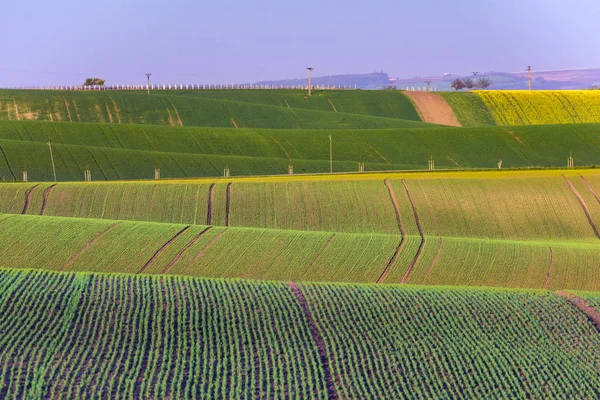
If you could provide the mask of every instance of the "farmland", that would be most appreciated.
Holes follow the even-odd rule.
[[[592,398],[598,385],[598,356],[599,336],[586,317],[564,299],[546,292],[445,288],[356,286],[312,284],[290,285],[280,282],[233,281],[187,278],[0,270],[0,299],[3,309],[0,367],[3,381],[0,391],[3,398],[31,397],[196,398],[200,397],[349,398],[411,397],[416,398],[445,397],[482,398],[501,391],[514,397]]]
[[[600,385],[600,323],[600,225],[600,120],[597,94],[589,92],[501,92],[439,93],[448,105],[437,115],[419,110],[428,122],[442,115],[463,127],[449,127],[422,122],[410,98],[400,91],[316,91],[310,97],[300,90],[200,90],[130,91],[30,91],[1,89],[0,94],[0,252],[0,398],[293,398],[297,399],[456,398],[597,398]],[[91,171],[92,182],[83,182],[85,170]],[[565,169],[570,154],[576,167]],[[436,170],[426,171],[429,160]]]

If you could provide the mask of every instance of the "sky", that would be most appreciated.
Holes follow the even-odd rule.
[[[473,71],[521,71],[529,64],[536,70],[583,68],[600,68],[598,41],[600,34],[600,0],[375,0],[371,1],[337,0],[294,2],[275,0],[236,1],[228,0],[205,1],[181,0],[104,0],[96,5],[80,0],[20,0],[3,2],[0,35],[3,39],[0,61],[0,87],[79,84],[87,77],[97,76],[106,79],[108,84],[146,83],[145,72],[151,72],[153,84],[229,84],[304,77],[306,66],[314,67],[313,76],[384,71],[395,77],[435,76],[448,72],[461,74]]]

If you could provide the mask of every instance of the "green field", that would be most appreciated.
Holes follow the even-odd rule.
[[[494,397],[500,391],[510,397],[593,398],[600,383],[598,351],[600,337],[586,317],[564,299],[548,292],[443,288],[354,286],[303,284],[295,287],[280,283],[118,275],[106,275],[0,270],[0,302],[3,308],[0,368],[2,372],[0,396],[4,398],[200,398],[369,398]]]

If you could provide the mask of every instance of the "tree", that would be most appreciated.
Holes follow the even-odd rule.
[[[383,90],[389,90],[393,91],[397,90],[397,87],[395,85],[391,84],[385,86],[384,85]]]
[[[451,88],[455,89],[455,91],[461,90],[465,88],[465,84],[463,80],[461,79],[454,79],[451,84]]]
[[[492,80],[486,77],[482,77],[477,80],[477,88],[480,89],[485,90],[489,88],[493,83]]]
[[[464,88],[469,89],[473,89],[475,86],[473,80],[470,78],[468,78],[463,81],[464,83]]]
[[[87,78],[84,83],[83,85],[86,86],[103,86],[105,82],[106,81],[100,78]]]

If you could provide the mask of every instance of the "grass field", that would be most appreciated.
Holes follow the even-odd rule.
[[[144,92],[84,92],[0,90],[0,120],[27,120],[79,122],[94,122],[107,124],[148,124],[178,126],[197,126],[243,128],[283,128],[326,129],[344,128],[361,129],[370,128],[415,127],[423,125],[411,104],[404,96],[399,94],[394,99],[395,105],[387,114],[392,117],[375,116],[331,111],[322,111],[318,109],[294,108],[256,103],[195,97],[171,95],[167,92],[154,93],[149,96]],[[385,109],[385,103],[374,106],[378,109]],[[405,120],[399,118],[404,116],[409,117]]]
[[[511,397],[594,398],[599,383],[599,336],[585,315],[570,305],[566,299],[541,291],[485,290],[455,288],[389,287],[314,284],[288,285],[284,283],[117,275],[0,270],[0,303],[2,307],[0,359],[2,382],[0,396],[4,398],[108,397],[117,398],[250,398],[313,398],[452,397],[471,398],[493,397],[499,390]]]

